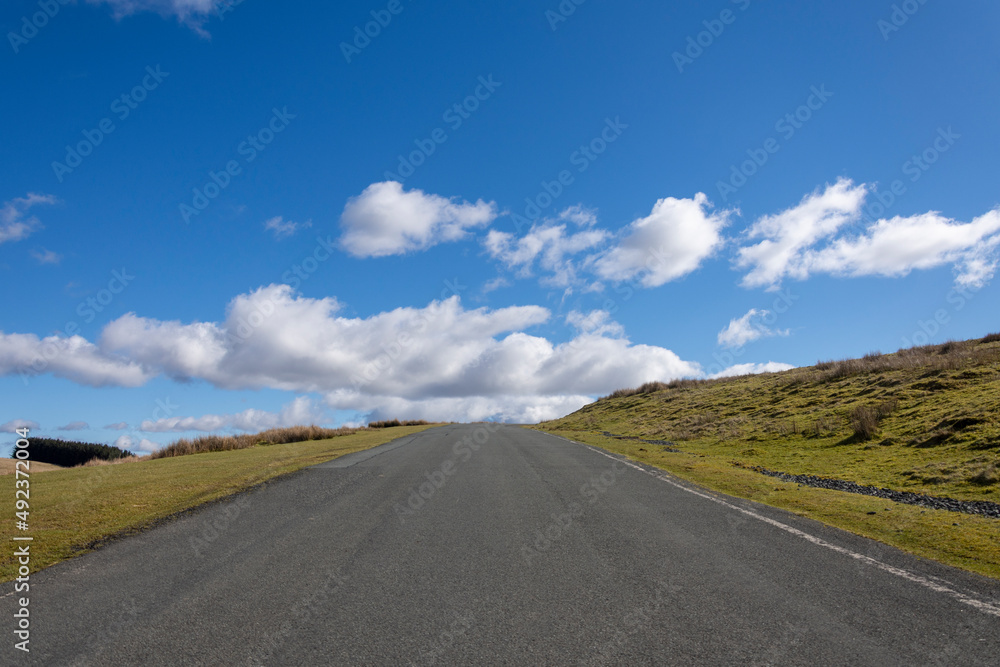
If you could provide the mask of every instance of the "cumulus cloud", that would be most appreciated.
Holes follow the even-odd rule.
[[[564,210],[555,219],[546,219],[532,226],[524,236],[516,237],[510,233],[493,229],[483,241],[487,253],[523,278],[541,272],[541,285],[557,287],[585,286],[589,290],[601,290],[601,282],[583,279],[580,274],[592,274],[598,278],[616,281],[635,280],[644,287],[655,287],[693,272],[724,243],[721,233],[732,211],[713,212],[706,196],[700,192],[692,199],[665,198],[657,201],[649,216],[633,221],[616,236],[606,230],[595,227],[597,219],[593,211],[576,206]]]
[[[337,317],[341,305],[334,299],[311,299],[295,296],[287,285],[267,287],[235,299],[223,324],[162,322],[127,315],[105,327],[102,345],[176,378],[203,378],[221,387],[236,388],[270,387],[303,392],[335,390],[362,384],[368,393],[414,397],[455,392],[462,396],[469,390],[497,392],[484,380],[475,380],[490,373],[479,372],[483,364],[508,360],[515,365],[501,374],[530,375],[526,363],[537,358],[531,346],[548,345],[548,341],[519,333],[524,329],[546,321],[550,312],[538,306],[510,307],[497,310],[463,310],[457,297],[432,303],[423,309],[401,308],[364,319]],[[252,330],[243,330],[243,324],[257,323]],[[526,359],[517,358],[518,352],[531,355]]]
[[[644,287],[656,287],[684,276],[694,271],[723,244],[721,230],[728,222],[731,211],[712,211],[705,193],[698,193],[694,199],[665,198],[656,202],[650,215],[632,222],[624,231],[621,239],[608,250],[592,259],[595,272],[603,278],[616,281],[637,279]]]
[[[911,270],[928,269],[946,265],[954,265],[957,283],[970,287],[982,287],[993,275],[997,265],[996,250],[1000,240],[1000,208],[964,224],[944,217],[935,212],[911,217],[896,217],[889,220],[880,220],[869,227],[865,233],[854,237],[838,239],[825,248],[805,253],[804,259],[811,271],[853,276],[877,275],[891,277],[907,275]]]
[[[22,240],[42,226],[38,218],[28,213],[31,208],[39,205],[54,204],[58,201],[54,196],[34,193],[28,193],[25,197],[13,199],[4,203],[0,208],[0,243],[17,241]]]
[[[26,428],[32,430],[37,430],[41,428],[38,422],[30,420],[18,419],[14,419],[0,425],[0,432],[7,433],[15,433],[17,429],[22,429]]]
[[[796,367],[789,364],[777,362],[768,362],[766,363],[750,363],[738,364],[728,367],[717,373],[707,376],[711,379],[766,373],[773,373],[788,370]]]
[[[162,444],[146,439],[141,439],[135,446],[130,449],[135,452],[151,453],[157,451],[163,447]]]
[[[311,220],[303,223],[298,223],[291,220],[287,221],[281,216],[276,216],[265,221],[264,226],[265,230],[272,232],[276,240],[281,240],[292,236],[300,230],[308,228],[312,226]]]
[[[580,205],[576,205],[567,208],[560,213],[559,219],[571,221],[579,227],[593,227],[597,222],[596,211],[584,207]]]
[[[591,227],[595,221],[593,214],[577,206],[564,210],[555,220],[546,220],[531,227],[527,234],[518,238],[507,232],[491,230],[485,239],[484,246],[490,256],[502,262],[508,269],[516,271],[520,277],[530,276],[535,265],[547,274],[542,280],[542,284],[560,287],[567,287],[577,282],[577,268],[573,257],[583,251],[598,247],[608,239],[610,233],[599,229],[585,229],[575,232],[568,229],[567,221],[579,227]]]
[[[751,309],[743,317],[732,319],[727,327],[718,333],[717,340],[720,345],[729,348],[740,347],[748,343],[765,337],[790,335],[788,330],[773,330],[765,323],[772,315],[771,311],[765,310]]]
[[[113,446],[134,452],[143,452],[150,453],[159,450],[164,445],[145,439],[137,439],[127,434],[121,436],[114,441]]]
[[[192,322],[161,321],[128,314],[106,325],[97,347],[89,343],[77,347],[85,360],[97,354],[104,361],[113,359],[122,380],[142,380],[162,374],[180,380],[202,380],[226,389],[270,388],[323,395],[328,406],[376,412],[393,405],[409,406],[414,411],[401,417],[425,414],[419,406],[442,410],[449,406],[461,411],[439,416],[459,420],[499,415],[511,419],[526,419],[538,405],[551,412],[620,387],[701,374],[700,367],[661,347],[632,344],[607,313],[572,314],[567,321],[579,331],[573,339],[558,344],[526,331],[549,320],[552,313],[538,305],[466,310],[457,297],[433,302],[423,308],[400,308],[359,319],[342,316],[336,298],[312,299],[297,294],[287,285],[273,285],[233,299],[222,322]],[[276,423],[273,415],[249,414],[180,418],[143,424],[150,430],[176,430],[202,428],[256,428]],[[14,336],[0,339],[0,360],[6,355],[5,343]],[[305,417],[284,415],[277,419],[302,421]],[[76,358],[69,353],[65,365]]]
[[[123,351],[127,357],[147,368],[153,368],[175,379],[184,381],[193,378],[204,377],[220,364],[227,352],[225,332],[213,323],[195,323],[186,325],[176,321],[162,321],[138,317],[133,313],[129,313],[107,325],[103,330],[100,343],[102,348]]]
[[[1000,209],[991,211],[967,223],[958,222],[935,212],[875,221],[859,234],[843,233],[845,228],[861,222],[863,204],[870,191],[865,184],[856,185],[848,179],[840,179],[834,184],[806,196],[797,206],[775,215],[760,218],[746,232],[748,238],[762,241],[739,248],[735,264],[738,269],[748,270],[741,281],[743,286],[776,289],[784,278],[803,280],[814,274],[854,277],[865,276],[905,277],[910,271],[952,265],[956,274],[956,282],[966,287],[980,287],[992,278],[997,266],[997,249],[1000,244]]]
[[[802,251],[821,239],[836,233],[841,227],[859,218],[867,190],[863,184],[856,186],[849,179],[839,179],[835,185],[828,185],[823,192],[816,191],[807,196],[796,206],[777,214],[760,218],[746,231],[749,239],[764,238],[759,243],[739,248],[736,267],[751,269],[743,279],[742,284],[747,287],[775,286],[786,276],[803,279],[809,275],[809,268],[802,258]]]
[[[276,428],[315,424],[324,420],[323,411],[316,406],[311,399],[305,396],[299,396],[276,413],[253,409],[249,409],[238,413],[226,415],[204,415],[200,417],[174,417],[143,421],[138,430],[144,432],[178,432],[193,431],[214,432],[226,429],[235,429],[251,433]]]
[[[612,320],[610,312],[602,310],[595,310],[586,314],[574,310],[567,314],[566,323],[582,333],[601,335],[609,335],[613,337],[620,337],[625,335],[624,328],[618,323]]]
[[[26,377],[46,372],[85,385],[97,387],[106,386],[123,386],[132,387],[142,385],[151,377],[140,364],[105,352],[80,336],[65,338],[54,336],[41,339],[32,334],[6,334],[0,331],[0,375],[20,374]]]
[[[399,182],[387,181],[370,185],[360,195],[349,200],[341,216],[341,246],[355,257],[380,257],[424,250],[440,243],[456,241],[465,238],[470,230],[487,226],[498,216],[495,204],[478,200],[475,204],[460,202],[416,189],[407,192]]]
[[[616,235],[597,227],[595,213],[577,206],[564,211],[556,218],[536,223],[523,237],[499,230],[491,230],[482,241],[488,255],[522,278],[540,274],[541,285],[567,288],[581,286],[594,291],[602,289],[601,280],[632,281],[645,287],[657,287],[692,273],[728,242],[738,245],[733,267],[744,273],[741,285],[777,290],[785,279],[804,280],[816,274],[850,277],[872,276],[901,277],[914,270],[952,266],[958,286],[980,288],[992,278],[1000,262],[1000,207],[965,223],[948,218],[937,212],[879,220],[862,228],[864,204],[871,188],[844,177],[803,197],[799,204],[778,213],[760,217],[737,238],[727,239],[721,234],[735,211],[714,209],[703,192],[690,199],[665,198],[656,202],[650,215],[632,222]]]
[[[365,319],[349,319],[336,316],[341,306],[334,298],[315,299],[299,298],[286,285],[272,286],[233,299],[224,323],[192,323],[164,322],[127,315],[109,324],[102,333],[101,345],[177,379],[200,378],[225,388],[251,388],[270,387],[302,392],[323,391],[349,384],[375,360],[404,344],[406,353],[392,373],[382,374],[382,383],[398,383],[401,390],[410,382],[405,376],[420,363],[416,357],[421,356],[426,363],[447,369],[472,357],[482,342],[504,332],[518,330],[545,321],[549,311],[535,306],[505,308],[497,311],[463,311],[457,297],[433,303],[424,309],[402,308]]]
[[[89,423],[82,421],[74,421],[58,428],[58,430],[65,431],[72,431],[89,430],[90,428]]]
[[[428,421],[496,421],[528,424],[558,418],[573,412],[592,402],[593,398],[581,395],[549,396],[508,395],[491,397],[482,396],[466,397],[441,397],[422,400],[414,400],[392,396],[353,398],[345,401],[345,396],[332,394],[326,399],[330,406],[336,408],[345,405],[368,412],[370,421],[396,418],[415,419],[424,419]]]

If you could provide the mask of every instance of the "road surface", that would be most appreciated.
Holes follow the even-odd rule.
[[[574,664],[741,665],[996,665],[1000,651],[1000,585],[774,509],[718,495],[584,445],[518,427],[475,424],[440,427],[297,473],[31,576],[31,655],[15,651],[7,629],[3,664],[90,665],[570,665]]]

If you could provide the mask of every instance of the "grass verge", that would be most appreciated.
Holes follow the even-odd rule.
[[[370,430],[326,440],[259,446],[232,451],[214,452],[112,465],[53,470],[31,478],[29,531],[16,531],[14,524],[15,475],[0,476],[0,497],[8,499],[10,515],[0,526],[0,541],[11,546],[14,535],[31,536],[31,572],[92,550],[95,544],[112,537],[141,531],[175,514],[247,489],[276,477],[353,452],[364,450],[431,427],[427,425]],[[12,548],[5,548],[0,555],[0,581],[9,581],[17,577]]]

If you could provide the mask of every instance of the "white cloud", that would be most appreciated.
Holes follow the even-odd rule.
[[[960,286],[980,288],[992,278],[1000,262],[1000,207],[964,224],[935,212],[874,222],[853,235],[846,230],[859,227],[869,186],[842,178],[803,197],[797,205],[775,214],[761,217],[744,231],[735,259],[735,268],[745,272],[741,285],[777,290],[785,278],[804,280],[814,273],[848,277],[870,276],[903,277],[911,271],[951,265]],[[657,287],[692,273],[728,241],[721,234],[735,210],[714,210],[703,192],[690,199],[665,198],[656,202],[650,215],[630,223],[615,238],[597,226],[595,213],[578,206],[564,210],[557,218],[542,220],[521,237],[499,230],[491,230],[482,241],[487,253],[521,278],[539,273],[542,286],[603,290],[602,282],[583,279],[585,273],[610,281],[634,281],[645,287]],[[610,242],[610,247],[602,251],[597,248]]]
[[[117,423],[109,424],[104,426],[103,429],[114,430],[125,430],[129,428],[129,425],[125,422],[119,422]]]
[[[788,330],[773,330],[766,325],[766,320],[772,315],[771,311],[751,309],[744,316],[731,320],[728,326],[717,335],[717,342],[721,345],[729,348],[740,347],[748,343],[765,337],[790,335]]]
[[[151,377],[137,362],[123,359],[115,355],[106,353],[80,336],[65,338],[54,336],[41,339],[32,334],[5,334],[0,331],[0,375],[22,374],[27,377],[46,372],[87,386],[125,386],[132,387],[142,385]]]
[[[560,213],[559,220],[568,220],[580,227],[593,227],[597,221],[596,213],[593,209],[588,209],[580,205],[576,205],[567,208]]]
[[[341,216],[342,248],[356,257],[378,257],[403,254],[414,251],[424,250],[440,243],[456,241],[466,237],[469,230],[486,226],[498,216],[495,204],[479,200],[474,204],[456,201],[415,189],[405,193],[401,184],[394,181],[371,184],[362,194],[349,200]]]
[[[58,430],[65,431],[70,431],[89,430],[90,428],[89,423],[82,421],[74,421],[58,428]]]
[[[855,277],[864,276],[903,276],[914,270],[953,265],[959,285],[980,287],[993,277],[997,264],[997,249],[1000,244],[1000,210],[993,210],[969,223],[961,223],[934,212],[876,221],[858,235],[839,235],[845,228],[861,221],[863,204],[870,191],[865,184],[855,185],[848,179],[841,180],[805,197],[800,204],[779,214],[758,219],[746,232],[749,239],[764,239],[739,249],[735,264],[738,269],[749,269],[742,281],[742,286],[777,288],[784,278],[803,280],[814,274]]]
[[[760,243],[738,249],[737,268],[752,268],[741,283],[746,287],[777,286],[785,276],[803,279],[808,276],[809,268],[802,260],[802,251],[821,239],[834,234],[842,227],[859,217],[866,193],[866,185],[855,186],[849,179],[839,179],[836,184],[827,186],[822,193],[818,191],[806,196],[797,206],[777,214],[760,218],[746,231],[749,239],[764,238]]]
[[[44,249],[40,250],[31,251],[32,258],[33,256],[39,264],[57,264],[62,260],[62,256],[50,250]]]
[[[408,406],[417,412],[450,406],[459,412],[438,417],[460,420],[498,414],[510,419],[528,418],[534,408],[552,411],[625,386],[700,374],[701,368],[664,348],[632,344],[605,312],[571,315],[570,320],[581,332],[569,341],[557,344],[524,331],[549,320],[549,310],[536,306],[465,310],[457,296],[420,308],[401,308],[364,318],[343,318],[336,298],[312,299],[297,295],[287,285],[273,285],[233,299],[223,322],[163,322],[128,314],[106,325],[98,345],[79,346],[81,355],[99,355],[137,373],[124,379],[147,379],[161,373],[179,379],[200,379],[225,389],[270,388],[324,395],[326,403],[347,409],[384,413],[388,406]],[[181,418],[144,424],[151,429],[256,428],[274,423],[273,415],[249,412],[238,415]],[[282,419],[300,422],[305,417],[285,415]],[[5,349],[0,339],[0,359]]]
[[[277,415],[277,427],[318,424],[326,420],[325,411],[318,407],[308,396],[298,396],[291,402],[285,405]]]
[[[656,287],[684,276],[694,271],[722,245],[723,241],[720,231],[728,222],[731,211],[709,212],[711,206],[703,193],[698,193],[694,199],[665,198],[656,202],[650,215],[633,222],[625,228],[622,239],[608,251],[591,259],[596,273],[603,278],[616,281],[623,281],[638,278],[644,287]]]
[[[889,220],[880,220],[870,226],[864,234],[851,238],[841,238],[822,249],[805,253],[804,262],[812,272],[824,272],[838,275],[857,276],[876,275],[892,277],[905,275],[914,270],[935,268],[944,265],[955,265],[956,281],[965,286],[981,287],[993,276],[997,265],[996,250],[1000,240],[1000,209],[987,213],[964,225],[934,212],[906,218],[896,217]]]
[[[733,365],[717,373],[707,376],[711,379],[766,373],[774,373],[789,370],[796,367],[789,364],[777,362],[769,362],[765,363],[748,363]]]
[[[278,413],[249,409],[239,413],[227,415],[204,415],[200,417],[178,417],[164,418],[154,421],[144,420],[138,430],[145,432],[178,432],[193,431],[214,432],[226,429],[234,429],[254,433],[269,429],[319,423],[324,420],[323,411],[315,406],[311,399],[301,395],[285,406]]]
[[[154,452],[163,447],[163,445],[146,439],[139,439],[137,442],[136,438],[126,434],[121,436],[114,441],[113,446],[134,452]]]
[[[512,283],[504,277],[500,276],[490,280],[483,286],[482,291],[484,294],[492,292],[502,288],[509,287]]]
[[[7,433],[15,433],[17,429],[22,429],[27,428],[31,430],[37,430],[41,428],[39,423],[31,420],[15,419],[0,425],[0,432]]]
[[[492,230],[482,242],[488,254],[522,277],[532,276],[537,267],[543,274],[540,283],[546,286],[569,288],[582,285],[586,291],[600,291],[604,286],[598,281],[588,281],[580,277],[580,273],[591,273],[601,278],[615,281],[636,280],[645,287],[655,287],[693,272],[724,243],[721,231],[728,221],[731,211],[710,212],[711,206],[703,192],[690,199],[667,198],[657,201],[649,216],[635,220],[620,232],[617,239],[607,230],[596,228],[596,213],[580,206],[568,207],[555,218],[536,223],[524,236],[516,237],[508,232]],[[589,255],[578,257],[589,250]]]
[[[41,224],[37,217],[27,214],[32,207],[42,204],[52,205],[59,201],[53,196],[34,193],[28,193],[26,197],[13,199],[4,203],[0,208],[0,243],[22,240],[41,227]]]
[[[143,11],[152,11],[165,14],[173,14],[182,19],[192,15],[207,14],[213,12],[218,5],[222,4],[224,0],[87,0],[91,4],[105,4],[111,6],[116,15],[123,16]]]
[[[190,27],[203,36],[208,36],[202,27],[209,17],[225,6],[237,4],[236,0],[87,0],[89,4],[106,5],[111,7],[115,18],[119,19],[140,12],[149,11],[157,13],[164,17],[173,16],[180,22]]]
[[[127,315],[109,324],[102,334],[101,345],[176,378],[200,378],[229,389],[269,387],[302,392],[327,391],[351,385],[375,360],[399,349],[391,372],[380,373],[379,383],[395,391],[417,391],[408,373],[426,374],[421,383],[440,383],[442,373],[454,373],[459,365],[470,362],[494,336],[539,324],[548,318],[548,310],[534,306],[468,311],[462,310],[457,297],[431,304],[424,309],[402,308],[363,319],[349,319],[336,316],[341,306],[334,298],[310,299],[296,296],[288,286],[280,285],[261,289],[233,300],[224,323],[192,323],[163,322]]]
[[[533,423],[558,418],[573,412],[592,402],[593,398],[581,395],[569,396],[533,396],[515,395],[488,397],[483,396],[465,397],[444,397],[414,400],[397,397],[368,397],[346,400],[338,393],[328,397],[328,404],[335,408],[348,404],[353,408],[368,411],[370,421],[396,418],[405,419],[424,419],[430,421],[461,421],[466,422],[491,420],[512,423]]]
[[[611,315],[608,311],[600,310],[594,310],[587,314],[573,310],[566,317],[566,323],[583,333],[601,335],[609,335],[613,337],[620,337],[625,335],[624,327],[611,319]]]
[[[165,445],[146,439],[141,439],[138,444],[131,449],[136,452],[142,452],[151,453],[157,451]]]
[[[285,221],[282,216],[276,216],[265,221],[264,226],[265,230],[273,232],[275,240],[281,240],[290,237],[302,229],[308,228],[312,226],[311,220],[304,223],[298,223],[291,221]]]
[[[595,221],[593,214],[578,207],[572,207],[562,212],[555,220],[547,220],[535,225],[522,237],[516,238],[510,233],[491,229],[484,242],[484,246],[491,257],[500,261],[509,269],[517,271],[521,277],[531,276],[535,264],[549,275],[542,279],[543,284],[560,287],[567,287],[577,282],[577,268],[572,256],[599,246],[607,240],[610,234],[604,230],[592,229],[576,232],[567,231],[567,221],[583,227],[591,227]]]
[[[238,415],[205,415],[201,417],[181,417],[163,418],[155,421],[144,420],[137,430],[150,433],[165,432],[203,431],[207,432],[218,431],[232,426],[233,420],[244,415],[250,415],[258,411],[248,410]]]
[[[100,348],[125,351],[127,357],[146,367],[155,369],[175,379],[182,380],[206,376],[221,363],[227,352],[224,330],[211,323],[197,323],[185,325],[175,321],[166,322],[138,317],[131,312],[106,325],[102,333]]]

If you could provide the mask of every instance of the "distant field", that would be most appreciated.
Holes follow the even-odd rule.
[[[406,426],[364,431],[331,439],[252,447],[233,451],[215,452],[111,465],[50,470],[43,476],[31,477],[29,531],[16,533],[33,537],[31,566],[33,572],[70,557],[85,553],[96,542],[110,536],[139,531],[170,515],[238,492],[275,477],[349,453],[373,447],[403,436],[425,430],[431,426]],[[0,522],[0,541],[9,544],[14,534],[14,475],[0,476],[0,498],[8,499],[9,519]],[[12,549],[4,549],[0,556],[0,581],[9,581],[16,576]]]
[[[64,469],[59,466],[46,463],[32,462],[30,465],[30,472],[43,472]],[[0,475],[12,474],[14,473],[16,461],[13,459],[8,459],[4,458],[0,460]]]
[[[795,474],[811,474],[893,489],[966,500],[1000,501],[1000,339],[991,337],[819,365],[780,373],[705,382],[686,381],[619,392],[539,428],[618,452],[726,493],[785,508],[942,562],[1000,578],[1000,520],[911,506],[844,492],[802,487],[743,469],[754,466]],[[683,453],[664,452],[660,446],[605,437],[602,432],[674,442]]]

